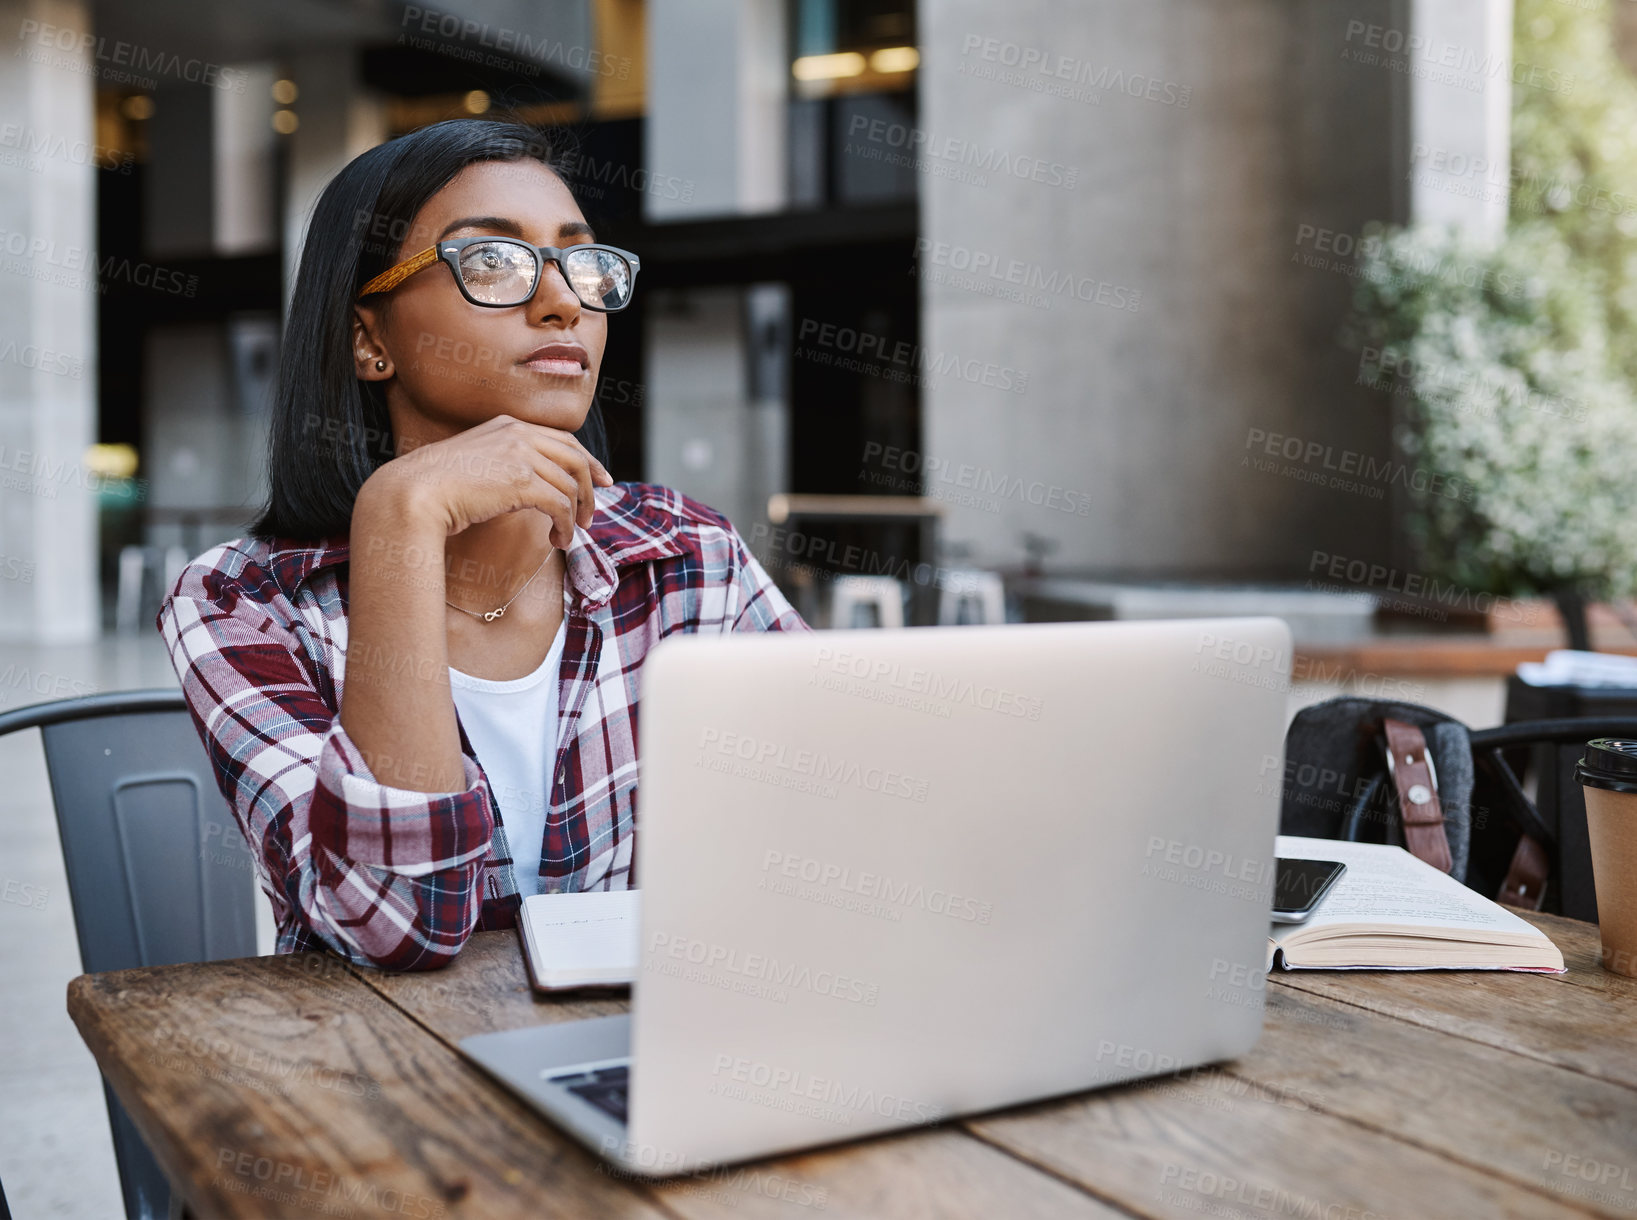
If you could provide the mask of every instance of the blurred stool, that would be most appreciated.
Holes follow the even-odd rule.
[[[118,579],[116,599],[115,626],[118,631],[134,630],[138,627],[150,570],[164,579],[155,608],[169,592],[189,561],[186,549],[176,545],[165,547],[137,545],[127,545],[121,549],[118,561]]]
[[[841,576],[833,581],[830,618],[831,628],[844,629],[862,625],[901,629],[904,625],[904,590],[900,581],[890,577]],[[857,611],[872,607],[875,611],[875,623],[857,623]]]
[[[950,569],[945,571],[939,598],[938,621],[939,625],[957,625],[962,623],[1001,624],[1006,622],[1004,585],[998,573],[979,569]],[[976,610],[976,617],[967,619],[964,615],[969,606]]]

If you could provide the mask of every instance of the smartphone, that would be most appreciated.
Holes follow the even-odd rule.
[[[1319,860],[1279,858],[1277,862],[1272,915],[1273,922],[1294,923],[1303,922],[1310,916],[1345,870],[1345,865],[1339,862]]]

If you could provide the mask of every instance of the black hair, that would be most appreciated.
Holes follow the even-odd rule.
[[[267,502],[248,532],[263,541],[280,536],[308,542],[349,531],[356,495],[369,475],[396,455],[383,385],[357,379],[353,355],[353,306],[360,288],[400,257],[399,249],[418,210],[464,168],[478,162],[536,159],[569,184],[565,169],[541,131],[518,124],[466,118],[440,122],[372,148],[349,163],[326,186],[312,211],[284,334],[270,425]],[[576,439],[605,465],[609,465],[608,444],[599,404],[594,400]]]

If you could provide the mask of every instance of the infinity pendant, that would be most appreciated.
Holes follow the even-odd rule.
[[[504,614],[505,607],[501,607],[492,611],[484,613],[483,617],[486,622],[491,622],[500,617]]]

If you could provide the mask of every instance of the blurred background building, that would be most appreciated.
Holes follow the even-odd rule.
[[[1110,597],[1077,581],[1300,581],[1316,549],[1376,563],[1393,559],[1391,482],[1352,494],[1247,468],[1271,451],[1389,458],[1389,419],[1356,384],[1358,358],[1334,339],[1366,224],[1429,217],[1504,224],[1506,207],[1409,180],[1414,147],[1505,165],[1510,84],[1385,68],[1404,33],[1506,61],[1511,9],[1491,0],[1315,0],[1311,3],[992,4],[962,0],[451,0],[443,6],[378,3],[7,0],[18,51],[0,70],[4,341],[24,356],[0,361],[4,549],[32,578],[0,582],[0,634],[17,641],[85,640],[123,617],[145,629],[175,563],[239,532],[263,493],[265,418],[281,319],[311,202],[337,168],[370,145],[451,115],[515,116],[557,132],[584,209],[601,234],[643,255],[643,293],[613,327],[601,399],[612,429],[616,476],[674,484],[726,512],[812,615],[825,615],[824,585],[838,574],[893,574],[924,589],[952,564],[1001,572],[1031,618]],[[901,505],[831,512],[806,495],[922,497],[935,528]],[[774,494],[793,493],[788,521],[768,520]]]

